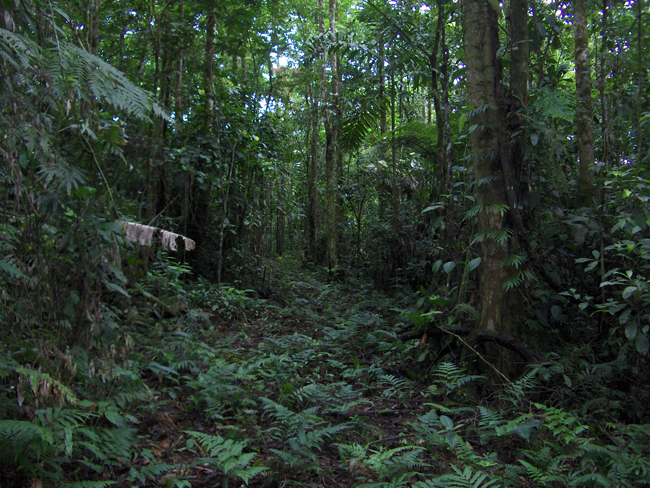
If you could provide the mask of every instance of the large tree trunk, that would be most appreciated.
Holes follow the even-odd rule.
[[[329,63],[332,75],[331,90],[328,97],[325,68],[327,58],[323,52],[323,60],[320,74],[324,116],[324,124],[326,137],[325,158],[326,193],[327,197],[327,264],[331,269],[337,265],[338,228],[337,223],[336,172],[338,136],[338,124],[335,116],[338,112],[337,105],[338,101],[337,56],[333,49],[329,57]],[[336,34],[336,0],[329,0],[329,12],[330,28],[329,33],[331,42],[334,42]],[[325,35],[324,18],[322,14],[323,6],[322,0],[318,0],[319,24],[321,35]]]
[[[525,135],[522,130],[523,126],[523,118],[519,112],[528,106],[529,98],[528,88],[529,84],[529,45],[528,22],[528,0],[511,0],[510,9],[511,39],[512,43],[510,73],[510,110],[514,113],[510,114],[509,132],[514,135],[510,143],[510,151],[512,166],[512,179],[514,192],[519,193],[521,176],[524,168],[524,153]]]
[[[584,0],[575,0],[574,5],[575,12],[574,19],[574,51],[576,71],[576,94],[577,98],[576,113],[576,124],[579,153],[579,186],[578,205],[593,205],[593,183],[594,175],[592,171],[595,162],[594,143],[592,124],[592,107],[589,49],[589,37]]]
[[[476,328],[511,333],[505,316],[506,293],[503,285],[509,275],[503,263],[508,254],[505,221],[502,212],[508,201],[500,153],[499,132],[501,121],[498,111],[499,101],[496,96],[501,90],[501,67],[496,55],[499,45],[497,15],[490,3],[483,0],[464,0],[463,25],[467,73],[467,87],[470,105],[474,108],[470,123],[478,126],[471,134],[472,150],[475,178],[477,182],[477,203],[481,208],[479,220],[479,231],[482,236],[480,254],[481,258],[480,273],[480,315]]]
[[[390,64],[391,68],[391,154],[391,174],[392,220],[392,233],[393,251],[391,254],[391,261],[395,258],[398,252],[397,245],[397,238],[399,222],[398,215],[398,199],[397,176],[397,157],[396,152],[397,152],[395,132],[396,128],[396,106],[395,68],[396,58],[393,45],[391,52],[391,60]],[[392,263],[391,269],[397,269],[396,263]]]
[[[378,41],[379,43],[378,69],[379,85],[379,95],[381,100],[383,100],[385,93],[385,77],[384,73],[385,55],[385,46],[383,37],[383,33],[380,33]],[[385,108],[382,103],[382,107],[380,110],[380,134],[384,135],[387,130],[387,120]]]
[[[175,105],[175,126],[178,136],[182,136],[183,122],[183,83],[184,61],[184,49],[180,49],[177,60],[176,71]],[[182,25],[184,21],[184,3],[181,2],[178,9],[179,23]]]
[[[439,73],[440,66],[437,61],[440,43],[445,30],[445,17],[444,2],[441,0],[437,0],[437,22],[433,48],[430,57],[430,64],[432,69],[431,76],[431,90],[433,98],[435,112],[437,131],[437,155],[436,159],[437,169],[437,184],[436,193],[439,200],[445,192],[446,180],[445,176],[446,172],[445,155],[446,146],[444,142],[445,135],[443,130],[444,124],[444,115],[438,83]]]
[[[214,5],[208,15],[207,24],[205,56],[205,77],[206,103],[205,107],[207,116],[207,126],[209,130],[214,123],[214,105],[215,101],[214,86],[215,46],[216,28],[216,14],[215,16]]]
[[[308,258],[314,262],[318,262],[319,258],[318,245],[320,229],[319,214],[318,180],[318,168],[319,118],[318,114],[319,110],[318,101],[314,95],[312,95],[312,112],[310,145],[311,149],[308,172]]]
[[[89,15],[89,22],[90,26],[89,33],[89,52],[94,55],[98,55],[99,49],[99,42],[100,38],[99,33],[99,0],[91,0],[88,7]]]
[[[602,123],[601,122],[603,143],[602,161],[607,168],[609,165],[609,147],[610,143],[609,128],[608,99],[606,88],[606,71],[608,48],[607,49],[608,19],[609,4],[608,0],[603,0],[602,5],[603,16],[602,21],[600,64],[600,74],[599,87],[601,103]]]
[[[643,136],[642,117],[644,113],[644,106],[643,102],[644,96],[644,79],[647,75],[648,70],[643,61],[643,52],[644,54],[642,33],[643,25],[643,0],[636,0],[635,4],[637,8],[637,23],[638,27],[637,36],[638,65],[637,70],[637,86],[638,90],[637,101],[637,163],[640,164],[643,160],[643,144],[644,146]]]

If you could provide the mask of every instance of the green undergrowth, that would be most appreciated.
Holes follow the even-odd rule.
[[[450,354],[440,357],[418,340],[403,342],[398,338],[412,326],[414,296],[378,293],[366,282],[331,283],[323,269],[303,267],[287,259],[272,263],[271,298],[259,298],[255,291],[215,286],[205,281],[183,281],[190,270],[168,260],[155,265],[139,291],[140,305],[107,308],[106,315],[119,324],[109,337],[100,335],[89,346],[60,349],[55,336],[2,344],[0,367],[0,472],[5,486],[226,486],[487,487],[553,487],[642,486],[650,483],[650,425],[621,421],[621,412],[631,404],[608,388],[618,363],[595,366],[577,357],[558,356],[552,361],[529,368],[518,380],[485,390],[486,377],[469,373],[460,356]]]

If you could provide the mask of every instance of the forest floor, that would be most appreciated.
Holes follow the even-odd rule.
[[[252,487],[285,486],[359,486],[365,483],[386,482],[394,486],[406,486],[440,470],[445,448],[433,453],[415,428],[419,418],[432,409],[431,402],[442,400],[426,382],[428,370],[418,343],[405,344],[395,340],[410,323],[406,313],[413,310],[413,295],[386,295],[374,290],[371,283],[352,281],[332,283],[322,268],[306,268],[291,259],[274,261],[266,289],[269,299],[243,300],[240,292],[226,316],[207,310],[198,312],[193,335],[201,339],[191,342],[180,326],[173,334],[185,336],[184,355],[173,354],[175,339],[169,339],[166,357],[174,375],[164,368],[149,380],[150,387],[157,390],[155,415],[140,421],[139,432],[151,443],[142,447],[152,450],[159,462],[188,467],[165,474],[159,481],[186,480],[194,487],[215,486],[224,481],[224,473],[239,486],[245,481]],[[197,456],[207,462],[197,462]]]
[[[235,487],[275,488],[288,487],[430,488],[451,487],[496,488],[647,486],[650,479],[650,428],[642,398],[620,388],[627,361],[623,354],[607,363],[595,364],[577,355],[576,350],[531,365],[516,378],[468,375],[459,350],[451,350],[440,340],[399,340],[419,322],[430,321],[414,308],[421,297],[404,291],[378,292],[370,282],[349,278],[333,282],[324,269],[287,257],[267,263],[264,282],[255,290],[241,290],[229,285],[217,286],[201,278],[188,282],[181,279],[190,270],[168,259],[154,262],[145,283],[131,290],[138,306],[124,311],[124,323],[95,350],[75,349],[75,358],[60,353],[59,380],[34,369],[5,364],[5,370],[21,373],[20,384],[32,385],[23,401],[23,418],[0,422],[10,440],[6,467],[0,464],[0,488],[54,486],[77,488],[156,486],[172,488]],[[436,315],[437,321],[465,327],[463,315]],[[6,396],[5,407],[16,400]],[[446,302],[438,297],[431,304]]]

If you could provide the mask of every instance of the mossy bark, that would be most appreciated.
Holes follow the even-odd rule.
[[[480,257],[480,315],[476,325],[478,329],[499,331],[512,334],[509,321],[505,320],[506,294],[504,287],[508,274],[504,261],[508,254],[508,242],[504,209],[508,204],[505,180],[502,165],[499,133],[501,121],[498,108],[500,103],[497,93],[502,93],[502,71],[500,61],[496,55],[499,46],[497,14],[489,2],[482,0],[466,0],[463,5],[463,26],[466,64],[467,68],[467,87],[470,104],[473,108],[470,124],[473,128],[471,135],[474,174],[477,184],[476,191],[477,203],[481,208],[479,215],[479,230],[481,238]]]

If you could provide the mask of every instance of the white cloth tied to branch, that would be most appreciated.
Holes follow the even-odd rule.
[[[165,230],[150,226],[129,222],[120,222],[120,226],[124,229],[126,239],[132,242],[137,242],[141,245],[151,246],[152,238],[156,230],[159,232],[161,240],[161,246],[163,250],[177,251],[176,239],[179,237],[183,238],[186,251],[190,251],[195,249],[195,241],[189,238]]]

